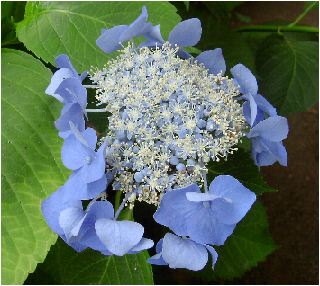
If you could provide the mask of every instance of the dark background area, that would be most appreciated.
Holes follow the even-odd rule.
[[[306,112],[298,113],[288,116],[290,130],[288,138],[284,143],[288,152],[288,168],[283,167],[277,164],[269,167],[262,167],[261,171],[268,184],[279,191],[274,193],[265,193],[262,197],[262,201],[267,210],[271,234],[279,248],[241,278],[228,282],[232,284],[319,284],[319,222],[318,218],[319,208],[319,165],[319,109],[318,105],[311,108]],[[261,24],[276,21],[290,23],[303,11],[305,2],[275,2],[244,2],[233,11],[251,17],[250,25]],[[155,270],[155,283],[172,284],[206,284],[211,282],[205,282],[193,277],[184,271],[168,270],[164,276],[163,268],[159,278]],[[314,9],[299,23],[314,26],[319,26],[319,9]],[[231,23],[233,27],[239,27],[245,24],[234,18]],[[201,2],[195,2],[199,9],[206,9]],[[224,280],[220,284],[227,284]],[[217,284],[215,281],[210,284]]]

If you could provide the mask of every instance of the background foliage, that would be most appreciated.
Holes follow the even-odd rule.
[[[54,58],[61,53],[67,53],[79,71],[95,66],[103,66],[110,56],[102,53],[94,43],[103,27],[129,23],[139,15],[142,4],[147,6],[152,24],[160,23],[165,38],[176,23],[183,19],[197,17],[202,21],[203,34],[197,50],[222,48],[228,68],[240,62],[248,66],[256,73],[259,83],[259,92],[268,98],[279,109],[281,114],[303,111],[318,101],[318,28],[298,24],[304,15],[317,6],[316,2],[308,2],[305,8],[293,23],[269,23],[265,25],[250,25],[251,19],[235,10],[242,2],[185,2],[1,2],[2,40],[2,167],[2,284],[106,284],[153,284],[152,269],[145,261],[148,253],[118,257],[105,257],[94,251],[88,251],[78,254],[59,240],[55,245],[56,237],[46,225],[40,211],[41,201],[63,183],[68,173],[61,165],[59,152],[62,142],[58,139],[52,123],[58,114],[59,104],[43,93],[54,69]],[[201,272],[191,274],[205,281],[225,281],[238,277],[261,261],[276,248],[268,231],[266,212],[258,201],[246,217],[237,227],[234,233],[218,251],[220,256],[214,273],[208,268]],[[243,184],[259,195],[273,190],[263,180],[258,170],[253,164],[247,151],[248,147],[245,141],[241,148],[228,161],[210,165],[210,180],[220,174],[230,174],[241,180]],[[234,28],[231,21],[235,18],[243,23],[240,27]],[[155,271],[155,283],[162,270],[159,266]],[[157,240],[165,230],[161,230],[152,237]],[[144,214],[135,219],[149,221]],[[97,124],[99,118],[93,118],[93,125]],[[155,210],[148,208],[144,213],[150,212]]]

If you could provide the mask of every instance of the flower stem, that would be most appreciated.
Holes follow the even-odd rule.
[[[121,212],[125,206],[125,202],[126,203],[128,199],[131,194],[131,192],[130,192],[126,194],[122,202],[119,207],[118,207],[114,217],[115,221],[116,220]],[[120,192],[119,192],[120,194],[122,193]],[[117,192],[116,196],[118,194]],[[120,195],[119,198],[120,200]],[[117,196],[116,199],[117,201]],[[116,201],[115,204],[116,206]]]
[[[300,14],[298,16],[295,20],[295,21],[288,25],[288,27],[292,27],[294,26],[304,18],[318,3],[319,2],[315,1],[314,2],[307,6],[304,11]]]
[[[290,23],[290,26],[268,25],[256,25],[244,26],[237,29],[235,30],[238,32],[288,32],[302,32],[319,33],[319,28],[310,26],[295,25],[293,26],[292,27]]]
[[[107,111],[106,108],[101,108],[103,109],[85,109],[86,112],[95,113],[102,112],[106,112]]]
[[[207,181],[206,174],[203,174],[204,186],[205,193],[209,192],[208,191],[208,186]]]

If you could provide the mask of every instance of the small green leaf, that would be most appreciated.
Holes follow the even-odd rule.
[[[228,238],[223,246],[215,247],[219,255],[214,271],[209,264],[203,271],[196,275],[205,280],[231,280],[242,276],[247,271],[253,267],[257,266],[258,263],[264,261],[266,257],[274,251],[276,247],[269,232],[266,212],[261,203],[256,202],[246,216],[237,226],[233,234]]]
[[[259,77],[259,92],[265,96],[279,109],[281,114],[304,111],[313,106],[318,101],[319,85],[319,67],[318,63],[319,43],[312,41],[300,41],[290,40],[286,37],[282,36],[270,36],[261,44],[256,57],[256,61],[257,73]]]
[[[56,236],[45,223],[40,208],[43,200],[63,183],[67,174],[59,159],[62,140],[58,137],[53,125],[60,104],[53,99],[45,95],[44,91],[50,81],[51,73],[40,61],[23,52],[7,49],[3,49],[2,54],[2,94],[1,98],[2,106],[2,182],[2,284],[22,284],[29,273],[33,271],[38,263],[43,261],[52,244],[56,241]]]
[[[36,272],[31,275],[27,280],[27,284],[57,284],[100,284],[104,285],[109,284],[153,284],[153,279],[151,266],[146,261],[149,256],[146,251],[133,255],[126,255],[121,257],[117,256],[105,256],[97,252],[90,249],[77,253],[60,239],[51,249],[44,263],[38,265]]]
[[[242,184],[252,191],[259,195],[265,192],[272,192],[276,190],[266,184],[261,175],[257,166],[255,166],[251,158],[249,153],[241,149],[234,152],[234,154],[229,156],[227,161],[214,162],[210,162],[208,168],[209,169],[208,178],[209,184],[217,175],[230,175],[234,177],[239,180]]]
[[[161,31],[166,39],[170,30],[179,22],[180,18],[176,13],[176,8],[167,2],[118,2],[114,1],[104,2],[93,2],[89,1],[75,2],[53,2],[28,2],[26,8],[25,19],[17,25],[17,33],[19,40],[23,42],[27,48],[43,60],[54,64],[54,59],[60,54],[64,53],[69,55],[76,68],[80,71],[88,69],[92,66],[102,67],[110,56],[106,54],[96,46],[96,40],[100,35],[102,28],[110,28],[115,25],[126,24],[130,23],[139,16],[143,5],[147,6],[150,21],[154,24],[161,24]]]

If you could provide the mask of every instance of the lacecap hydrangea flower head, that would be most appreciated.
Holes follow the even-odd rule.
[[[223,245],[256,200],[255,194],[244,186],[234,177],[227,175],[217,176],[211,183],[207,182],[208,162],[226,160],[229,154],[237,151],[237,145],[244,136],[250,138],[252,145],[252,158],[257,166],[267,166],[277,161],[282,165],[287,165],[287,153],[281,141],[287,137],[288,127],[286,118],[277,115],[277,111],[258,91],[257,81],[249,69],[239,63],[231,69],[232,79],[225,75],[226,66],[221,49],[205,51],[195,58],[184,49],[195,45],[199,42],[202,30],[200,21],[194,18],[181,22],[170,32],[168,40],[164,40],[160,32],[160,25],[154,26],[148,21],[147,9],[143,6],[141,15],[130,25],[122,25],[103,30],[96,43],[106,54],[118,51],[118,55],[106,63],[104,69],[94,69],[79,75],[66,55],[60,55],[56,60],[58,69],[54,74],[46,92],[62,103],[61,113],[55,124],[64,143],[62,149],[62,161],[72,172],[66,183],[43,202],[42,211],[47,223],[63,240],[78,252],[90,247],[106,255],[122,255],[136,253],[152,247],[154,241],[143,237],[144,227],[139,223],[127,220],[119,220],[119,215],[125,207],[133,210],[136,200],[155,205],[157,209],[153,216],[156,222],[172,230],[157,243],[156,254],[148,260],[151,264],[166,265],[172,268],[185,268],[196,271],[201,269],[207,264],[209,253],[215,266],[218,256],[213,246]],[[94,129],[87,127],[87,112],[109,112],[106,135],[98,139]],[[96,89],[97,109],[87,109],[87,88]],[[123,201],[115,210],[109,199],[112,192],[123,195]],[[142,37],[146,40],[137,45],[135,37]],[[86,77],[92,81],[91,85],[81,84]]]

